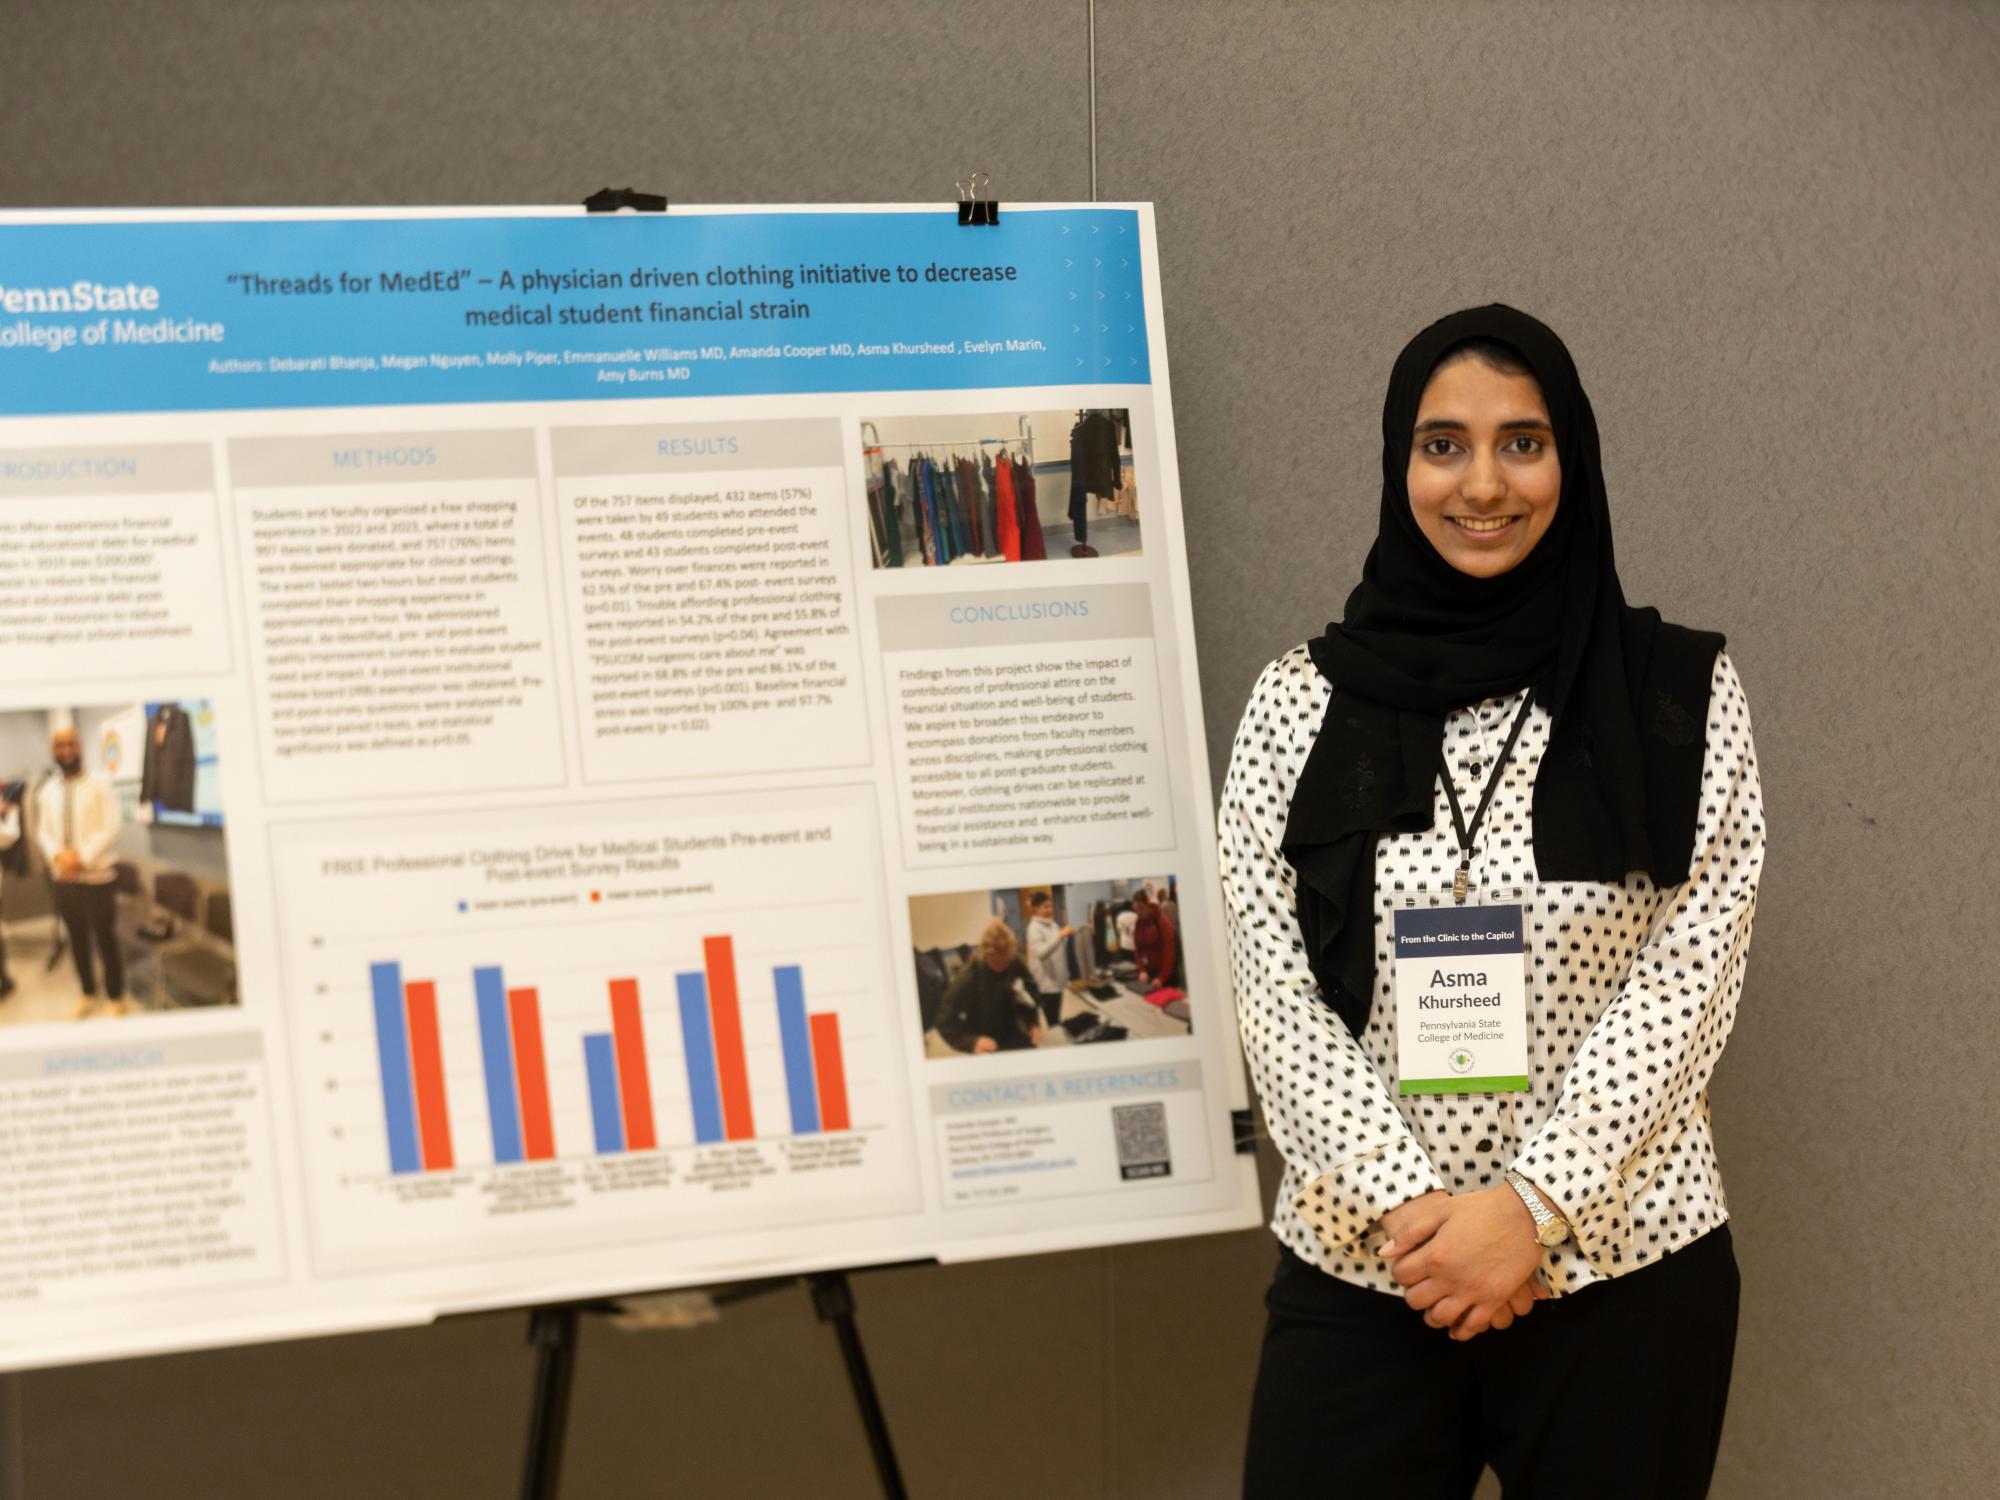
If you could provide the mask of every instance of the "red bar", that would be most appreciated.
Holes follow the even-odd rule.
[[[425,1170],[450,1170],[454,1165],[447,1108],[434,981],[410,981],[404,986],[423,1166]]]
[[[615,1053],[619,1077],[626,1150],[630,1151],[654,1149],[657,1145],[637,981],[629,978],[609,980]]]
[[[816,1013],[808,1016],[822,1128],[824,1132],[851,1128],[840,1036],[838,1015],[831,1013]]]
[[[530,1161],[552,1160],[555,1155],[546,1066],[537,991],[531,987],[508,990],[507,994],[514,1045],[516,1079],[521,1109],[525,1158]]]
[[[704,956],[726,1139],[734,1140],[755,1137],[731,936],[704,937]]]

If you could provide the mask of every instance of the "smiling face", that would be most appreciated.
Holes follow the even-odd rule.
[[[1500,372],[1475,355],[1461,355],[1438,366],[1420,396],[1407,473],[1407,490],[1414,519],[1440,556],[1456,570],[1477,577],[1495,577],[1516,568],[1538,544],[1555,517],[1561,490],[1561,471],[1552,428],[1539,385],[1532,375]]]

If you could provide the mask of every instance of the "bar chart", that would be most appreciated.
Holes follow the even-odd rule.
[[[394,1174],[452,1170],[457,1162],[452,1148],[435,979],[404,979],[400,962],[387,959],[369,964],[389,1171]],[[537,988],[507,986],[500,966],[477,966],[470,971],[493,1164],[548,1162],[558,1156]],[[703,937],[703,969],[674,975],[691,1138],[698,1145],[757,1137],[731,935]],[[621,976],[607,981],[609,1029],[580,1037],[589,1104],[592,1152],[598,1156],[653,1150],[660,1146],[639,981]],[[849,1129],[850,1118],[838,1012],[808,1012],[802,965],[786,964],[771,968],[790,1134],[794,1137]]]
[[[718,1222],[807,1221],[862,1201],[917,1201],[902,1046],[880,934],[880,882],[854,877],[878,848],[876,828],[863,801],[794,810],[774,796],[749,807],[674,816],[684,853],[625,872],[578,855],[629,843],[629,830],[558,844],[525,831],[525,848],[544,851],[552,874],[521,895],[475,872],[509,853],[464,842],[462,824],[397,830],[392,853],[373,855],[368,877],[343,886],[323,873],[345,868],[354,829],[326,830],[280,849],[280,875],[301,885],[291,904],[316,916],[288,938],[288,983],[312,1041],[300,1054],[302,1126],[314,1157],[315,1232],[329,1260],[432,1247],[441,1233],[492,1246],[645,1225],[653,1232],[710,1233]],[[760,850],[785,849],[783,879],[773,882]]]
[[[557,985],[566,992],[597,990],[595,1016],[584,1002],[562,1006],[561,1016],[587,1023],[575,1038],[588,1115],[569,1115],[559,1127],[554,1100],[564,1070],[551,1064],[543,1022],[542,984],[514,984],[501,964],[473,963],[454,976],[442,967],[411,978],[402,958],[374,958],[366,962],[385,1166],[392,1175],[451,1171],[470,1164],[527,1165],[586,1155],[607,1156],[682,1146],[837,1133],[853,1128],[841,1010],[809,1007],[805,963],[766,964],[753,994],[746,994],[733,933],[699,936],[695,967],[675,970],[662,984],[631,974],[604,974],[596,985],[566,970]],[[476,1096],[480,1110],[470,1133],[466,1096]],[[673,1070],[671,1077],[655,1077],[656,1059]],[[456,1003],[465,1015],[454,1025],[448,1014]],[[765,1056],[775,1045],[777,1068]]]

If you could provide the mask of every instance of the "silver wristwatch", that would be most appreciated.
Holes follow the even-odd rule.
[[[1509,1169],[1505,1175],[1506,1181],[1523,1201],[1535,1221],[1538,1242],[1545,1247],[1560,1244],[1570,1236],[1570,1228],[1566,1221],[1549,1209],[1525,1178],[1519,1172]]]

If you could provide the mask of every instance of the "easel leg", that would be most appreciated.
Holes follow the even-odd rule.
[[[567,1417],[576,1353],[579,1313],[573,1305],[530,1309],[529,1341],[538,1351],[537,1372],[521,1491],[522,1500],[555,1500],[559,1488]]]
[[[23,1425],[21,1417],[22,1376],[18,1373],[0,1374],[0,1500],[26,1500],[25,1461],[23,1450]]]
[[[873,1382],[854,1319],[854,1296],[845,1272],[813,1274],[807,1278],[819,1317],[834,1325],[886,1499],[908,1500],[881,1404]]]

